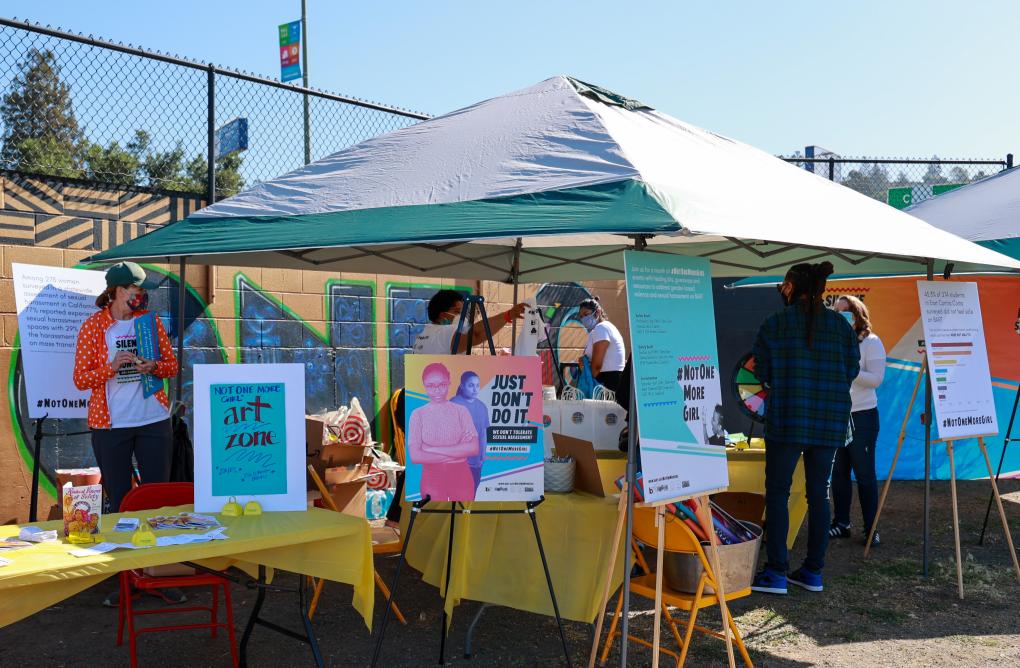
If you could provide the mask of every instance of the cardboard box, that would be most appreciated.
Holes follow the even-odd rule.
[[[306,452],[308,456],[311,456],[323,447],[328,441],[325,436],[326,432],[326,421],[324,416],[310,416],[306,415]]]
[[[323,480],[327,469],[332,467],[353,465],[359,463],[364,456],[370,454],[370,448],[365,446],[350,446],[328,441],[323,435],[325,422],[322,416],[306,416],[306,446],[307,464],[312,466]],[[307,481],[307,490],[316,490],[310,476]]]
[[[366,492],[370,469],[374,458],[366,455],[361,458],[360,462],[351,465],[332,467],[325,469],[324,481],[336,505],[342,513],[362,518],[366,516],[367,499]],[[351,450],[363,450],[363,448],[357,448],[349,446],[341,446]]]

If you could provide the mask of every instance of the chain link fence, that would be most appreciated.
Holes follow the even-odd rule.
[[[82,179],[114,186],[207,194],[209,190],[209,159],[213,156],[216,198],[223,198],[305,164],[304,99],[309,97],[310,151],[312,161],[364,140],[427,119],[423,114],[282,83],[268,78],[32,24],[0,19],[0,168],[23,173]],[[214,155],[214,131],[238,119],[246,125],[247,149],[223,155]]]
[[[928,198],[981,179],[1013,166],[1013,154],[1007,154],[1004,159],[947,159],[865,158],[834,157],[808,158],[798,155],[780,157],[786,161],[873,198],[887,203],[898,208],[904,208]]]
[[[364,140],[429,118],[424,114],[283,83],[260,76],[37,25],[0,18],[0,170],[83,180],[115,187],[193,193],[207,197],[213,180],[217,200],[305,164],[304,100],[309,100],[309,151],[312,161]],[[966,160],[823,157],[805,157],[797,154],[780,158],[898,208],[1012,167],[1012,155],[1002,159]],[[244,125],[248,149],[217,155],[215,131],[229,125]]]

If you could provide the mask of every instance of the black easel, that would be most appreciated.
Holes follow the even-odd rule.
[[[1006,432],[1003,443],[1003,449],[1000,458],[995,476],[995,481],[998,482],[1003,467],[1007,449],[1010,442],[1020,441],[1020,438],[1014,438],[1011,436],[1020,400],[1020,386],[1018,386]],[[994,492],[990,497],[986,511],[979,540],[979,545],[983,545],[985,535],[992,505],[994,498]]]
[[[441,508],[424,508],[431,501],[429,497],[413,503],[406,536],[398,559],[396,571],[391,585],[373,655],[371,666],[377,665],[383,642],[391,608],[396,593],[403,564],[406,560],[406,553],[411,537],[415,520],[419,513],[449,514],[451,519],[448,543],[445,584],[442,592],[444,599],[447,595],[451,575],[454,529],[454,519],[458,514],[469,515],[495,515],[526,514],[530,518],[550,595],[567,666],[572,666],[570,654],[546,557],[537,522],[535,510],[545,499],[544,494],[539,500],[527,502],[524,509],[468,509],[458,502],[453,502],[449,509]],[[440,638],[440,652],[438,664],[442,666],[445,662],[445,648],[447,633],[447,614],[444,607]]]
[[[64,434],[50,433],[43,432],[43,426],[48,417],[48,413],[35,421],[33,464],[32,481],[30,498],[29,521],[33,523],[38,521],[38,504],[39,482],[41,467],[41,450],[43,438],[49,436],[74,436],[78,435],[89,434],[89,431],[76,432],[72,432]]]
[[[424,508],[432,500],[428,496],[413,503],[407,530],[398,559],[396,570],[390,589],[371,662],[373,668],[377,665],[385,635],[390,613],[416,518],[419,513],[450,514],[445,582],[441,594],[446,599],[451,576],[455,523],[456,515],[494,515],[527,514],[532,524],[550,595],[568,668],[572,665],[568,646],[548,565],[534,510],[545,500],[544,494],[539,500],[526,502],[525,509],[469,509],[459,502],[451,502],[450,508]],[[457,354],[461,335],[467,323],[467,343],[464,354],[470,355],[473,342],[473,324],[476,312],[480,312],[490,352],[495,357],[495,349],[492,334],[484,304],[484,297],[470,294],[464,301],[451,347],[451,354]],[[443,665],[445,661],[448,616],[444,605],[440,634],[440,650],[438,664]]]

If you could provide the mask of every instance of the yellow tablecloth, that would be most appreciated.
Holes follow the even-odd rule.
[[[584,494],[549,494],[536,513],[562,617],[590,623],[595,617],[605,579],[617,513],[615,479],[625,472],[626,459],[599,459],[599,465],[607,497],[599,498]],[[444,604],[449,615],[462,598],[506,606],[547,615],[553,612],[531,524],[526,515],[457,515],[450,592]],[[407,551],[408,564],[423,573],[425,581],[442,589],[445,576],[449,514],[419,514]],[[729,490],[764,494],[764,450],[728,451]],[[790,527],[788,542],[791,548],[807,512],[802,462],[795,471],[790,498]],[[611,580],[614,589],[622,582],[624,550],[620,550]],[[478,506],[483,507],[521,508],[523,503]],[[406,532],[409,505],[405,503],[402,517]],[[429,508],[449,508],[449,504],[430,504]]]
[[[505,515],[457,515],[449,595],[445,599],[445,609],[450,616],[461,598],[501,605],[552,616],[553,610],[531,522],[525,513]],[[600,498],[585,494],[548,494],[545,501],[536,509],[536,515],[562,618],[590,623],[595,617],[608,569],[613,531],[615,527],[618,500],[610,496]],[[407,559],[410,565],[423,573],[426,582],[443,589],[448,540],[449,514],[419,513],[408,544]],[[622,582],[624,549],[620,549],[612,577],[614,588]],[[479,504],[480,508],[523,508],[523,503]],[[449,508],[449,504],[429,504],[429,508]],[[402,519],[410,516],[405,503]]]
[[[728,491],[739,492],[751,492],[765,495],[764,475],[764,449],[750,449],[738,450],[730,447],[727,452],[729,482]],[[795,470],[789,500],[789,530],[787,539],[788,547],[792,548],[807,512],[807,507],[803,463],[802,459]],[[626,460],[622,459],[600,459],[599,462],[604,488],[615,490],[615,480],[625,472]]]
[[[306,512],[272,512],[256,517],[218,517],[227,528],[228,540],[132,550],[123,549],[87,557],[74,557],[68,552],[83,546],[64,543],[44,543],[0,554],[13,563],[0,567],[0,627],[10,624],[69,597],[123,570],[189,561],[218,569],[233,565],[251,572],[259,565],[354,585],[353,604],[370,629],[374,602],[373,559],[369,527],[364,520],[321,509],[311,509]],[[103,540],[110,542],[130,542],[131,534],[110,532],[119,517],[146,517],[192,510],[192,505],[103,516]],[[19,526],[0,526],[0,539],[18,535]],[[43,529],[62,529],[62,521],[35,524]],[[167,530],[156,532],[157,536],[187,532]]]

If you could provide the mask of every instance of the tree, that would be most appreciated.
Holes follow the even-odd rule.
[[[241,153],[233,153],[216,160],[214,169],[215,187],[217,199],[231,196],[241,191],[244,187],[244,180],[239,171],[243,160]],[[207,193],[208,163],[205,157],[199,155],[192,159],[185,168],[187,177],[185,189],[194,192],[202,194]]]
[[[966,171],[962,166],[956,165],[950,171],[949,182],[954,183],[968,183],[972,180]]]
[[[118,142],[113,141],[105,148],[98,144],[89,144],[85,152],[85,160],[86,166],[85,177],[91,180],[106,184],[122,186],[133,186],[137,184],[139,168],[139,158],[129,149],[121,148]]]
[[[922,183],[928,185],[943,184],[948,182],[942,172],[942,166],[937,155],[932,157],[932,162],[929,162],[927,169],[922,179]]]
[[[860,169],[851,170],[846,177],[842,179],[841,184],[863,194],[881,201],[886,201],[886,192],[890,186],[888,174],[883,166],[877,163]]]
[[[0,117],[3,121],[3,156],[6,167],[23,171],[64,176],[81,176],[86,146],[73,109],[69,86],[62,80],[56,56],[52,51],[32,48],[28,53],[0,106]]]

